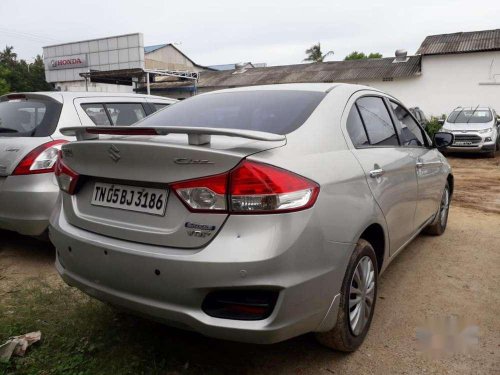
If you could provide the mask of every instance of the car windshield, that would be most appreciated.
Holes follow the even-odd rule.
[[[290,133],[300,127],[307,119],[322,100],[326,94],[322,92],[291,90],[256,90],[249,91],[228,92],[196,96],[168,107],[137,123],[136,126],[179,126],[225,128],[268,132],[282,135]]]
[[[447,120],[448,123],[489,123],[492,119],[491,111],[486,109],[480,109],[476,110],[472,109],[459,109],[452,112],[449,116]]]
[[[11,95],[0,98],[0,137],[44,137],[49,136],[55,131],[58,121],[62,106],[60,103],[46,98],[28,98],[23,95]]]

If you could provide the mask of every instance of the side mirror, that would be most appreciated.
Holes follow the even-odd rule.
[[[443,132],[439,132],[435,134],[433,138],[433,144],[439,151],[439,149],[443,149],[453,144],[454,140],[454,135],[451,133]]]
[[[445,121],[444,119],[438,119],[438,123],[441,125],[443,125]]]

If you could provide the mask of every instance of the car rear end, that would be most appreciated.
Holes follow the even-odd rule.
[[[23,234],[36,236],[41,235],[47,230],[49,217],[59,194],[57,182],[53,173],[58,151],[65,141],[53,138],[59,119],[63,105],[61,96],[28,93],[4,95],[0,97],[0,228],[19,232]]]
[[[311,247],[321,248],[319,226],[310,224],[314,219],[314,205],[321,188],[313,179],[257,160],[259,155],[268,154],[278,155],[286,145],[286,137],[267,132],[259,124],[272,122],[278,127],[283,116],[302,124],[325,95],[292,95],[282,97],[283,114],[275,113],[264,121],[263,102],[273,106],[272,95],[258,92],[244,94],[232,106],[228,96],[224,108],[202,99],[197,117],[182,108],[192,99],[173,106],[127,130],[110,128],[98,130],[100,139],[90,140],[91,134],[80,135],[88,140],[64,145],[56,170],[62,191],[60,204],[51,219],[51,238],[57,249],[56,268],[66,282],[101,300],[182,328],[197,331],[206,335],[240,341],[267,343],[279,341],[318,328],[329,310],[335,288],[325,288],[331,275],[332,253],[320,251],[310,254]],[[241,128],[254,131],[228,129],[223,120],[242,111],[252,110],[250,124],[240,116]],[[200,134],[198,120],[211,124],[216,117],[222,127],[206,129],[206,135]],[[169,120],[195,126],[176,128]],[[165,127],[147,127],[161,122]]]

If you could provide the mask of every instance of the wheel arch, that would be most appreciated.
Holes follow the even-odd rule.
[[[371,244],[375,251],[377,259],[377,265],[379,273],[380,273],[384,264],[385,259],[387,242],[386,238],[386,234],[383,226],[378,223],[372,223],[362,232],[359,238],[367,241]]]

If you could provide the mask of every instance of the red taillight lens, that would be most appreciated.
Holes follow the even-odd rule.
[[[314,204],[319,193],[319,185],[310,180],[286,170],[269,165],[245,160],[229,173],[215,176],[181,182],[172,184],[173,189],[190,211],[227,212],[242,214],[288,212],[302,210],[310,207]]]
[[[46,173],[54,172],[54,167],[58,157],[58,153],[61,148],[62,144],[69,142],[65,140],[56,140],[48,142],[37,147],[27,154],[16,167],[12,174],[15,175],[22,175]]]
[[[58,182],[60,189],[71,195],[75,193],[76,186],[78,181],[79,175],[65,164],[62,157],[61,152],[59,152],[59,156],[56,163],[54,172]]]
[[[285,212],[301,210],[311,207],[314,203],[319,192],[319,185],[310,180],[286,170],[269,165],[247,161],[245,160],[234,170],[230,172],[230,201],[231,211],[235,213],[256,213]]]

